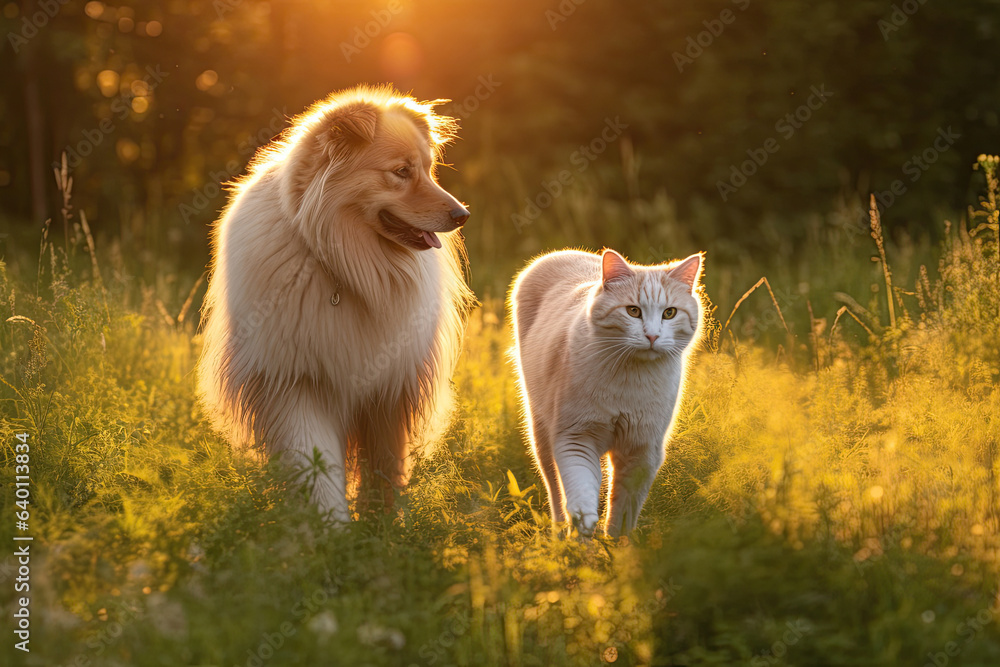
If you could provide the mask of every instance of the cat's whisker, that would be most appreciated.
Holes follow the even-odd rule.
[[[616,348],[623,345],[622,341],[616,339],[606,338],[596,338],[586,342],[581,349],[596,348],[603,348],[612,347]]]
[[[607,351],[611,354],[608,355],[612,363],[612,370],[615,370],[624,358],[628,357],[631,350],[627,344],[620,343]]]
[[[627,345],[623,344],[612,366],[612,374],[616,373],[620,371],[620,367],[624,365],[632,356],[631,352],[632,352],[631,348]]]
[[[581,351],[595,351],[602,354],[605,360],[612,359],[616,360],[623,354],[629,352],[629,345],[616,340],[604,340],[599,339],[590,341],[580,348]]]

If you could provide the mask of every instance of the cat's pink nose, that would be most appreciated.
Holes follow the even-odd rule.
[[[652,346],[658,338],[658,335],[651,335],[647,334],[646,337],[650,342]]]

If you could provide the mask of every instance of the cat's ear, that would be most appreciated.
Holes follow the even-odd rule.
[[[623,278],[634,276],[635,272],[629,267],[625,259],[615,251],[610,249],[605,249],[602,256],[602,282],[606,284],[610,281]]]
[[[672,278],[680,281],[690,287],[693,291],[699,280],[702,269],[702,254],[698,253],[688,257],[669,270],[668,275]]]

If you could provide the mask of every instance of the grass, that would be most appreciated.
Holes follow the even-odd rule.
[[[488,300],[473,314],[455,381],[461,403],[446,440],[417,469],[394,514],[369,513],[342,530],[330,530],[283,471],[236,458],[208,427],[194,399],[193,370],[200,346],[189,312],[179,318],[191,284],[137,286],[114,256],[98,262],[92,239],[81,224],[77,244],[45,241],[37,272],[3,267],[0,339],[1,542],[14,544],[16,433],[30,434],[31,654],[13,650],[11,612],[3,615],[4,650],[16,665],[676,665],[984,665],[1000,663],[1000,481],[1000,245],[997,241],[996,159],[983,158],[989,192],[965,225],[950,227],[935,270],[917,273],[911,289],[889,266],[897,249],[881,242],[881,223],[872,219],[879,265],[860,253],[853,273],[881,278],[868,298],[826,295],[838,318],[819,317],[786,277],[770,277],[760,312],[724,328],[718,320],[698,356],[670,449],[636,534],[624,541],[552,539],[542,488],[522,441],[513,378],[504,357],[511,340],[499,300]],[[14,610],[17,566],[10,547],[0,557],[0,605]],[[837,282],[827,269],[814,269],[813,285]]]

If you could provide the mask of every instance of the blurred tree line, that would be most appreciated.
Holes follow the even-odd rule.
[[[945,205],[953,211],[965,205],[973,189],[970,166],[980,152],[1000,152],[997,46],[1000,6],[996,0],[816,0],[619,0],[120,0],[0,0],[0,30],[5,36],[0,65],[0,225],[5,231],[35,229],[59,210],[51,168],[66,151],[73,178],[75,206],[85,209],[94,230],[140,252],[207,255],[206,230],[225,200],[221,184],[240,174],[256,147],[270,140],[294,114],[332,90],[362,82],[391,82],[421,98],[452,98],[442,109],[463,118],[462,140],[447,155],[459,171],[443,178],[469,186],[458,194],[471,201],[478,184],[509,198],[515,211],[527,205],[504,186],[513,173],[534,192],[583,153],[618,176],[607,180],[610,195],[624,200],[665,192],[684,216],[714,220],[695,232],[759,246],[774,238],[802,239],[805,218],[840,201],[864,202],[873,190],[898,226],[923,234]],[[610,122],[624,129],[620,140],[596,141]]]

